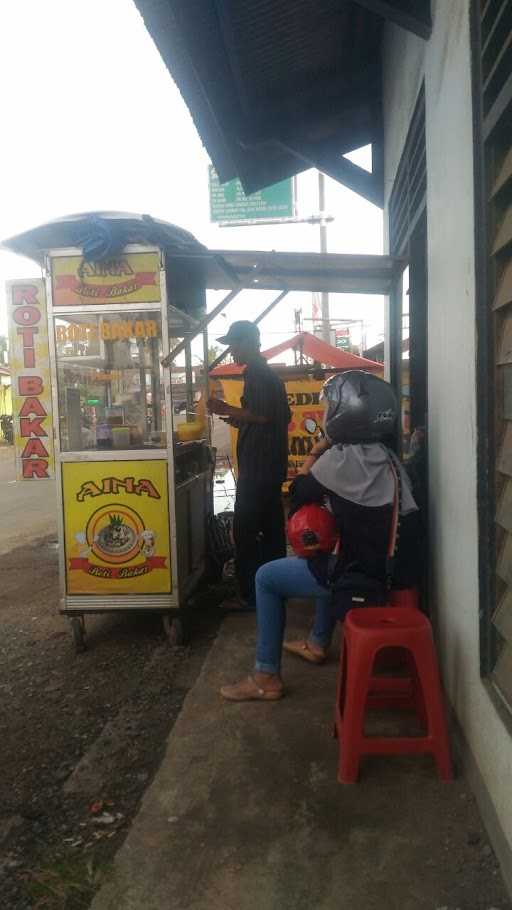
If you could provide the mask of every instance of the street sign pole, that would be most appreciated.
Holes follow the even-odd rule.
[[[217,222],[217,226],[221,228],[238,227],[252,227],[264,225],[299,224],[310,224],[315,225],[323,223],[327,224],[334,221],[334,216],[320,213],[317,215],[312,215],[305,217],[293,217],[265,219],[244,219],[236,221],[234,220]]]
[[[320,221],[320,253],[327,253],[327,230],[325,214],[325,178],[323,173],[318,171],[318,188]],[[323,340],[330,345],[330,326],[329,295],[325,292],[321,292],[321,306],[322,332]]]

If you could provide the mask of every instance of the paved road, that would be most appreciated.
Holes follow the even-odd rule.
[[[12,447],[0,447],[0,554],[7,552],[15,547],[47,535],[56,534],[56,502],[55,483],[51,481],[31,481],[15,482],[14,451]]]

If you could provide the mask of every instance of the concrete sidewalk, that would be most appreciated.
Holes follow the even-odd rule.
[[[430,757],[367,758],[358,786],[344,787],[336,782],[337,745],[331,736],[336,662],[317,668],[286,656],[284,672],[290,695],[278,703],[225,704],[217,694],[221,683],[235,680],[251,667],[254,645],[254,617],[227,618],[169,739],[166,755],[108,878],[91,906],[95,910],[366,910],[511,910],[498,869],[480,822],[475,804],[464,779],[448,785],[439,783]],[[295,608],[290,611],[290,630],[307,626],[307,613]]]

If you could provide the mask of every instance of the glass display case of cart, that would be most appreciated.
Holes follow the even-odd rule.
[[[72,452],[100,450],[166,448],[166,419],[162,369],[160,363],[162,356],[161,317],[159,311],[127,312],[120,314],[83,314],[55,317],[56,366],[58,390],[61,451]]]

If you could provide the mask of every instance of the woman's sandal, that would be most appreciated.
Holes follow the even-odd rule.
[[[284,692],[282,684],[279,688],[273,687],[262,688],[251,675],[246,678],[233,685],[223,686],[220,691],[222,697],[228,700],[237,702],[257,700],[268,701],[278,700],[283,696]]]
[[[284,650],[299,657],[308,662],[319,665],[324,662],[327,656],[327,652],[317,653],[312,651],[307,640],[293,640],[295,641],[284,642],[283,645]]]

